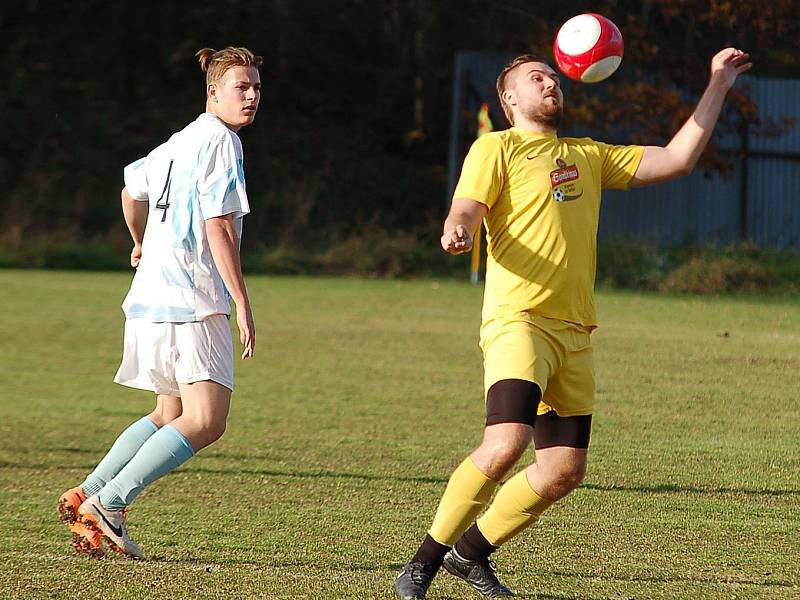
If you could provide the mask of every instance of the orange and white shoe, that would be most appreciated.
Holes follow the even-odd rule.
[[[60,520],[67,525],[72,533],[72,539],[71,544],[79,554],[86,554],[98,558],[104,556],[105,551],[102,545],[101,535],[82,522],[77,510],[85,499],[83,489],[79,486],[68,490],[59,497],[57,507]]]
[[[97,494],[86,499],[80,506],[78,512],[83,523],[101,536],[108,544],[111,549],[132,558],[143,559],[144,554],[140,547],[129,536],[125,522],[125,509],[115,510],[105,508],[100,502]]]

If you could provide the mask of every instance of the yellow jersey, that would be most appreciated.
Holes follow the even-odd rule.
[[[553,134],[538,133],[513,128],[483,135],[473,144],[465,160],[453,198],[471,199],[489,207],[485,222],[487,233],[487,267],[482,317],[484,323],[496,318],[522,311],[580,324],[590,329],[597,327],[594,294],[596,263],[596,242],[602,189],[629,189],[643,154],[644,147],[610,145],[587,138],[560,138]]]

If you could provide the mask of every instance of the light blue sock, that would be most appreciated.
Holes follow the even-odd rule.
[[[194,455],[194,450],[183,435],[170,425],[166,425],[154,434],[144,443],[136,454],[120,472],[104,486],[99,495],[100,503],[108,509],[117,510],[128,506],[146,486],[178,467]]]
[[[114,478],[133,457],[142,446],[159,428],[147,417],[143,417],[124,430],[116,440],[109,451],[83,483],[81,487],[87,497],[91,496],[99,492],[107,482]]]

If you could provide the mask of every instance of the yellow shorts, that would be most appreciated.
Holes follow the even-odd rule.
[[[593,356],[589,329],[577,324],[535,315],[529,312],[520,312],[489,321],[481,326],[480,344],[484,359],[484,381],[486,394],[494,383],[507,379],[519,379],[536,383],[542,391],[542,400],[539,405],[538,415],[554,410],[560,416],[592,415],[594,406],[595,384]]]

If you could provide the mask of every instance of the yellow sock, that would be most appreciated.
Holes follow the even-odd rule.
[[[478,529],[493,546],[500,546],[517,534],[535,522],[539,517],[553,502],[542,498],[531,488],[524,469],[505,483],[486,512],[477,522]]]
[[[429,535],[440,544],[451,546],[457,541],[479,513],[488,503],[498,483],[489,478],[478,469],[469,456],[456,469],[451,476],[445,491],[440,501]]]

